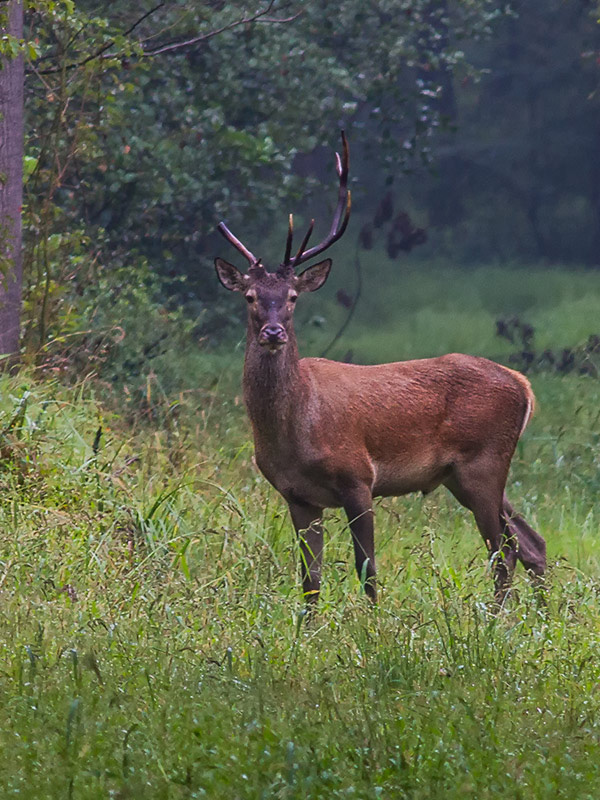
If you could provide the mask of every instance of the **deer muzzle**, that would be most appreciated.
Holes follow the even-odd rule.
[[[273,351],[277,350],[287,343],[288,337],[285,328],[279,323],[268,323],[261,328],[258,339],[260,345],[268,348]]]

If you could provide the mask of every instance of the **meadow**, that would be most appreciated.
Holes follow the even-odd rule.
[[[444,491],[376,502],[376,529],[381,604],[369,609],[354,575],[349,532],[341,512],[327,514],[323,598],[314,619],[305,618],[299,584],[297,547],[284,503],[253,468],[250,436],[240,397],[241,345],[190,354],[186,390],[168,391],[156,375],[147,376],[146,415],[105,396],[92,378],[71,384],[30,369],[0,379],[0,721],[0,785],[2,798],[228,798],[412,798],[598,798],[600,785],[600,380],[574,374],[532,373],[539,408],[517,449],[509,482],[510,500],[547,539],[549,560],[547,604],[541,603],[520,569],[507,608],[496,614],[485,548],[470,516]],[[535,327],[540,348],[574,346],[600,330],[600,275],[543,268],[455,271],[433,264],[397,271],[390,263],[377,270],[363,264],[363,297],[347,334],[330,355],[371,363],[459,350],[507,360],[512,345],[495,337],[494,322],[501,315],[519,314]],[[320,353],[347,313],[334,299],[343,279],[334,272],[327,291],[301,301],[299,337],[303,353]]]

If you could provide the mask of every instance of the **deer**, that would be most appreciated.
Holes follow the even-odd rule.
[[[215,258],[215,271],[224,288],[242,294],[247,305],[247,333],[243,377],[243,396],[253,432],[256,464],[262,474],[286,501],[299,541],[303,594],[310,611],[320,595],[323,550],[323,510],[344,508],[353,541],[355,568],[369,600],[377,602],[373,499],[419,492],[427,495],[442,484],[471,512],[488,551],[494,583],[495,603],[502,607],[518,560],[538,583],[546,569],[546,540],[512,509],[505,490],[511,459],[534,410],[535,398],[528,379],[520,373],[482,357],[460,354],[374,365],[346,364],[323,358],[300,358],[292,319],[299,295],[321,289],[329,275],[333,260],[326,258],[297,273],[298,266],[319,256],[344,235],[351,213],[351,193],[348,187],[349,146],[342,131],[342,155],[335,153],[339,182],[338,199],[329,232],[319,244],[307,247],[314,228],[314,219],[293,256],[294,224],[290,213],[284,259],[272,272],[220,221],[218,230],[249,263],[246,273],[221,258]]]

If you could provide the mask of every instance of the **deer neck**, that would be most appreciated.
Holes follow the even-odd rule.
[[[288,341],[281,351],[273,353],[261,346],[249,329],[247,341],[243,377],[244,398],[248,412],[256,433],[262,436],[278,436],[289,432],[289,427],[294,424],[303,395],[296,338],[292,329],[288,333]]]

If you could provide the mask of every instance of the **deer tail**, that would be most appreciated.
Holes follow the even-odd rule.
[[[524,391],[525,407],[523,418],[519,434],[519,438],[521,437],[535,411],[535,407],[536,403],[534,394],[529,380],[521,372],[510,369],[508,370],[520,385]]]

